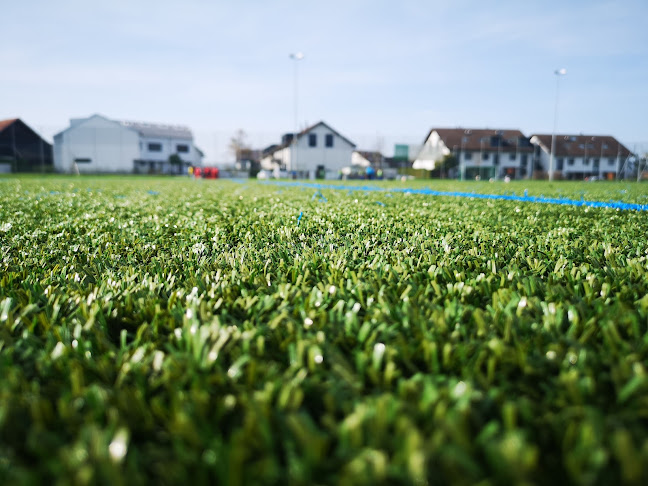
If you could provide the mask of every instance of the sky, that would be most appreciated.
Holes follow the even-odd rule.
[[[245,130],[248,143],[257,149],[279,141],[281,134],[295,130],[295,98],[300,129],[322,120],[365,150],[380,149],[389,156],[395,143],[421,143],[432,127],[508,128],[521,130],[527,135],[552,132],[557,113],[557,133],[613,135],[631,148],[648,146],[648,4],[645,0],[495,1],[452,0],[436,1],[329,0],[325,2],[240,0],[236,1],[166,0],[57,1],[23,0],[2,5],[0,56],[0,119],[18,117],[48,138],[69,126],[69,119],[98,113],[113,119],[187,125],[193,130],[197,145],[206,153],[205,162],[224,162],[234,157],[226,146],[237,130]],[[290,59],[290,53],[303,52],[301,61]],[[562,67],[568,72],[559,78],[553,73]]]

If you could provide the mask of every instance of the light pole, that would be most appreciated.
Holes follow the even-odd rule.
[[[567,72],[565,68],[562,68],[554,71],[554,73],[556,76],[556,94],[554,116],[553,132],[552,133],[551,147],[549,165],[549,180],[552,181],[553,179],[553,165],[555,150],[555,141],[557,121],[558,108],[559,94],[559,85],[561,76],[565,76]]]
[[[291,156],[295,159],[290,161],[292,170],[298,173],[297,156],[297,135],[299,131],[298,124],[298,62],[304,58],[304,55],[301,51],[296,53],[291,53],[290,57],[294,62],[294,125],[295,131],[293,135],[292,142],[293,148]]]

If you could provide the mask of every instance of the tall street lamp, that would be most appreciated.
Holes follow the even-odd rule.
[[[559,94],[560,77],[566,75],[567,71],[565,68],[560,68],[562,69],[555,70],[554,74],[556,75],[556,96],[555,103],[554,120],[552,136],[551,145],[550,157],[549,164],[549,181],[553,180],[553,166],[555,150],[555,141],[557,121],[558,108]]]
[[[292,171],[298,171],[297,160],[297,135],[299,131],[298,124],[298,62],[304,58],[304,54],[302,52],[290,53],[290,57],[294,62],[294,126],[295,130],[292,141],[293,149],[291,156],[295,159],[291,161]]]

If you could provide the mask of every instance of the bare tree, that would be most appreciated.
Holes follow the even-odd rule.
[[[238,129],[235,134],[231,139],[228,147],[235,157],[235,161],[240,161],[242,157],[250,148],[246,140],[247,136],[246,132],[242,129]]]
[[[377,135],[375,146],[375,159],[377,159],[372,162],[377,166],[374,168],[381,170],[383,169],[383,155],[384,141],[384,137],[377,133]]]

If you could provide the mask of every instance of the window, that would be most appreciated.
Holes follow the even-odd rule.
[[[482,160],[488,160],[489,158],[489,154],[487,152],[483,152],[482,155]]]
[[[151,152],[158,152],[162,151],[162,144],[160,143],[148,143],[148,150]]]
[[[585,165],[589,165],[590,159],[586,157],[584,157],[583,160],[583,164]]]
[[[612,158],[608,158],[608,165],[614,165],[616,161],[616,159]]]
[[[309,134],[308,139],[309,148],[310,147],[316,147],[317,145],[317,135],[315,134]]]
[[[464,156],[464,160],[472,160],[472,152],[466,152]]]
[[[557,165],[556,170],[561,171],[563,170],[564,164],[564,159],[562,158],[557,158],[556,161],[557,161]]]
[[[515,153],[511,153],[510,155],[509,153],[509,160],[515,161],[514,160],[516,159],[516,155]]]
[[[76,163],[90,163],[93,161],[89,158],[75,158],[74,161]]]
[[[188,153],[189,151],[189,146],[185,144],[180,144],[176,145],[176,151],[179,153]]]
[[[607,143],[603,143],[602,145],[602,149],[607,149],[609,148]]]
[[[325,146],[328,147],[333,147],[333,134],[327,134],[325,137]]]
[[[575,161],[575,159],[573,158],[569,158],[567,162],[567,165],[572,166],[574,165]]]
[[[522,154],[521,157],[521,165],[526,166],[528,162],[528,155],[526,154]]]
[[[598,168],[599,167],[600,159],[598,158],[594,158],[593,160],[593,164],[594,168]]]

